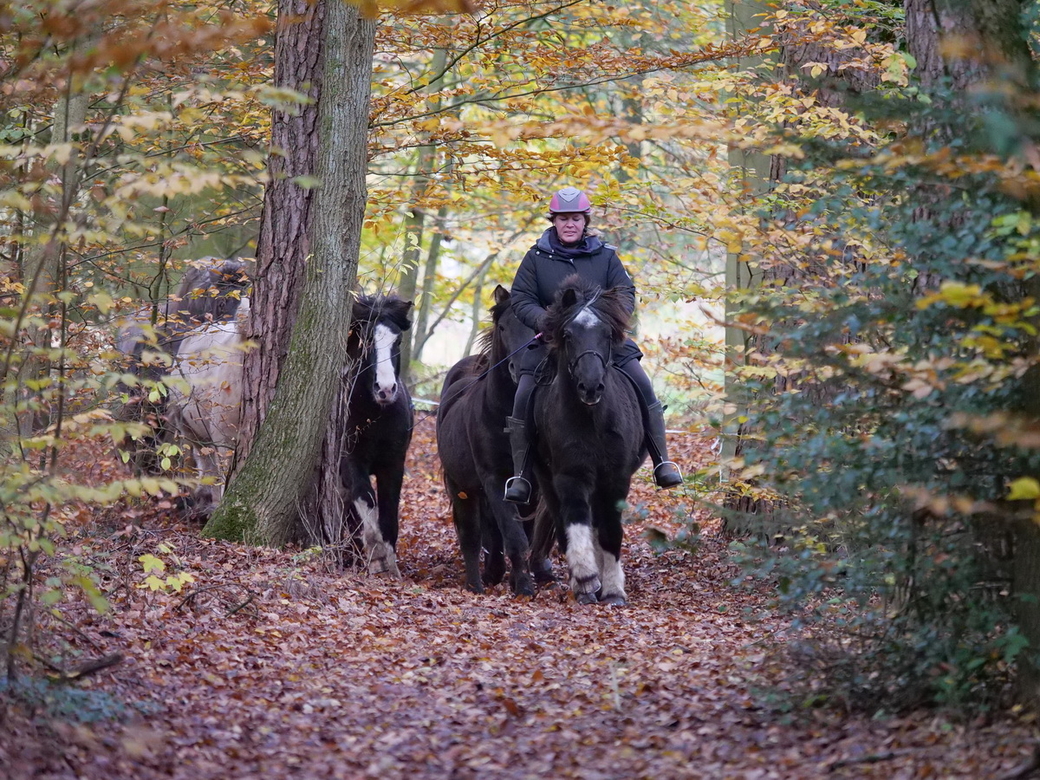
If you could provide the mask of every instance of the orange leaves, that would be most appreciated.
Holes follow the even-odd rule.
[[[360,6],[362,12],[366,17],[374,18],[382,11],[391,11],[399,15],[438,15],[462,13],[473,14],[480,10],[481,4],[478,0],[356,0],[356,4]]]
[[[167,61],[180,57],[219,50],[234,44],[255,40],[272,30],[272,19],[263,13],[241,15],[211,3],[199,3],[191,7],[158,1],[107,0],[91,3],[60,4],[38,1],[28,3],[27,11],[38,5],[39,16],[24,14],[12,19],[9,32],[19,32],[13,59],[14,68],[30,68],[34,79],[22,83],[24,88],[35,88],[55,75],[54,60],[39,58],[40,47],[45,45],[58,54],[67,55],[65,76],[74,75],[87,76],[96,70],[111,67],[121,71],[130,70],[152,59]]]

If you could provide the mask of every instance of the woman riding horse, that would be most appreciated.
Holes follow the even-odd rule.
[[[635,286],[613,247],[589,232],[591,205],[585,193],[572,186],[555,192],[550,202],[548,218],[552,224],[523,258],[512,285],[512,308],[517,318],[537,333],[544,332],[546,311],[562,281],[573,274],[604,289],[623,288],[629,315],[635,307]],[[657,487],[668,488],[682,484],[683,478],[676,464],[668,460],[662,404],[655,395],[651,381],[640,365],[642,352],[632,339],[627,339],[611,360],[637,387],[646,426],[646,443],[654,466],[653,474]],[[535,374],[546,353],[545,345],[535,343],[525,352],[520,367],[520,376],[511,417],[507,418],[515,475],[506,482],[505,500],[516,503],[530,503],[533,488],[525,475],[528,463],[529,441],[526,429],[529,402],[535,383]]]

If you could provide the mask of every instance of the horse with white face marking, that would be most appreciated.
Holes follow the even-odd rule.
[[[627,600],[620,557],[623,534],[622,515],[633,475],[645,458],[644,424],[634,384],[612,365],[612,351],[624,343],[629,317],[620,297],[612,290],[603,291],[574,275],[563,282],[549,311],[544,333],[548,335],[549,361],[556,374],[551,384],[537,389],[534,400],[537,440],[536,476],[549,512],[538,512],[536,524],[556,522],[556,537],[568,560],[571,589],[579,602],[624,605]],[[545,538],[546,529],[536,527],[535,539]]]
[[[412,302],[402,301],[396,295],[359,296],[353,305],[348,344],[348,367],[344,378],[345,392],[348,396],[348,412],[340,473],[354,527],[360,526],[370,572],[401,578],[395,556],[399,525],[399,505],[406,454],[412,435],[413,412],[410,396],[400,377],[401,345],[402,333],[410,328]]]

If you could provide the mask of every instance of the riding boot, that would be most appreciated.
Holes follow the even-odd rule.
[[[514,471],[514,476],[507,480],[505,487],[504,500],[511,503],[526,504],[530,502],[532,494],[532,486],[529,480],[524,477],[528,459],[529,445],[526,429],[526,423],[522,420],[515,417],[506,417],[508,426],[505,430],[509,435]]]
[[[646,408],[648,426],[645,439],[654,466],[653,474],[656,485],[661,488],[670,488],[683,484],[683,477],[677,465],[668,459],[663,410],[663,406],[659,401]]]

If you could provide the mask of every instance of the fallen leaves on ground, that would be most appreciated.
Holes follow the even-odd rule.
[[[71,603],[65,613],[76,617],[64,650],[84,657],[122,655],[122,662],[76,681],[76,687],[129,705],[124,718],[72,721],[30,712],[9,701],[0,711],[0,775],[8,778],[211,779],[242,778],[814,778],[818,777],[999,778],[1028,765],[1038,738],[1031,723],[1010,715],[962,724],[931,713],[895,718],[842,717],[826,708],[786,716],[769,702],[769,686],[783,678],[783,657],[775,651],[789,624],[768,609],[768,594],[736,589],[718,523],[688,495],[654,491],[646,467],[637,476],[624,552],[630,604],[626,609],[578,606],[563,587],[541,588],[534,600],[516,600],[502,585],[481,596],[462,591],[463,574],[428,421],[418,426],[402,503],[401,582],[327,569],[319,552],[264,550],[198,538],[198,528],[177,524],[168,506],[139,506],[130,525],[123,510],[112,512],[78,537],[73,553],[103,570],[113,610],[102,616]],[[696,546],[656,553],[647,539],[650,528],[674,538],[689,517],[701,527]],[[693,433],[674,442],[678,460],[688,470],[708,460],[707,441]],[[147,586],[141,555],[164,561],[163,576],[191,574],[165,587]]]

